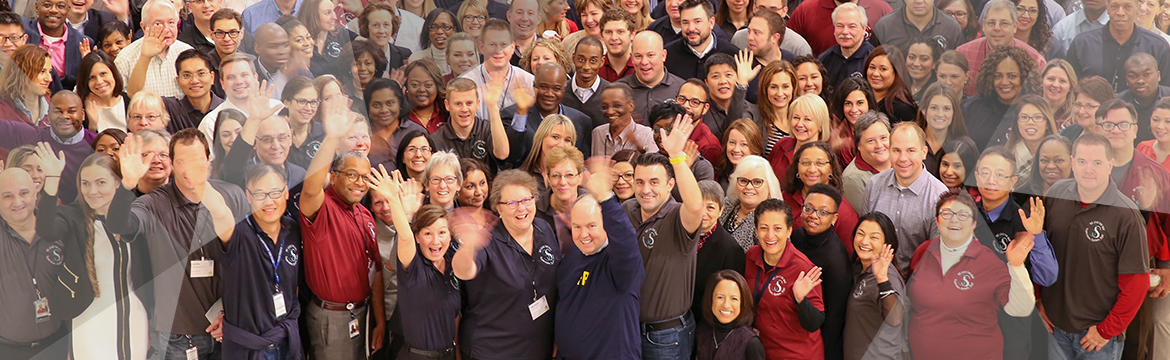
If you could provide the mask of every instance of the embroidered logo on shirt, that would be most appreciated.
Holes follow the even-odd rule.
[[[645,247],[652,249],[654,246],[656,238],[658,234],[657,229],[651,228],[643,233],[642,238],[642,242]]]
[[[63,262],[63,258],[62,249],[58,244],[54,244],[46,248],[46,260],[51,264],[55,266],[60,266]]]
[[[774,280],[768,285],[768,289],[769,293],[773,296],[780,296],[785,293],[787,282],[783,276],[778,274]]]
[[[555,261],[555,258],[551,251],[551,247],[548,245],[542,245],[537,252],[541,255],[539,257],[540,261],[547,265],[553,265]]]
[[[372,223],[374,222],[367,222],[367,226],[372,238],[376,239],[377,238],[376,236],[375,225]]]
[[[1001,254],[1005,253],[1007,249],[1008,245],[1011,241],[1011,238],[1007,234],[1003,233],[995,233],[995,239],[993,244],[996,251]]]
[[[956,288],[963,291],[971,289],[974,285],[974,275],[969,271],[961,271],[956,275],[956,279],[954,281]]]
[[[577,283],[578,286],[584,286],[586,283],[589,276],[589,272],[587,271],[583,271],[582,275]]]
[[[286,247],[284,259],[287,264],[294,267],[298,264],[299,260],[299,256],[298,251],[295,245],[290,244]]]
[[[472,154],[474,158],[481,159],[485,157],[487,152],[486,147],[486,143],[482,140],[476,140],[473,147],[473,154]]]
[[[1101,222],[1097,221],[1093,221],[1089,223],[1089,226],[1085,230],[1085,234],[1088,240],[1095,242],[1099,242],[1104,238],[1105,234],[1105,226]]]
[[[867,279],[862,278],[859,282],[855,291],[853,295],[854,298],[861,298],[864,294],[864,289],[866,288],[867,284]]]

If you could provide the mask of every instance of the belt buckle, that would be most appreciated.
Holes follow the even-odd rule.
[[[353,310],[355,306],[354,303],[350,302],[347,302],[345,305],[346,310],[352,311]]]

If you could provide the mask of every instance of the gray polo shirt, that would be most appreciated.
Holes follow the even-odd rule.
[[[923,169],[917,179],[908,187],[902,187],[896,182],[895,169],[891,168],[869,178],[865,190],[866,212],[879,211],[889,216],[894,223],[899,241],[896,257],[904,273],[909,273],[909,264],[917,247],[937,234],[937,225],[935,221],[935,207],[940,195],[948,191],[947,186]]]
[[[684,227],[680,218],[681,204],[669,197],[656,214],[643,222],[640,204],[634,199],[627,200],[623,206],[637,232],[639,247],[645,267],[645,278],[641,288],[639,321],[643,323],[659,322],[683,315],[690,309],[694,290],[698,232],[688,233]]]
[[[945,49],[954,49],[959,46],[962,38],[962,30],[956,20],[936,7],[933,10],[932,18],[921,31],[907,17],[905,7],[903,6],[884,16],[874,25],[873,35],[882,45],[898,47],[905,55],[911,40],[920,37],[930,37],[938,35],[946,39]]]
[[[669,72],[664,69],[665,75],[663,79],[652,88],[641,83],[637,78],[636,74],[631,74],[618,80],[617,82],[623,83],[631,87],[635,104],[633,115],[635,122],[648,126],[652,125],[648,121],[650,111],[654,105],[665,102],[668,99],[674,99],[678,94],[679,88],[687,81]]]

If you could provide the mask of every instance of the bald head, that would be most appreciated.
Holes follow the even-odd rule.
[[[257,158],[262,162],[279,166],[284,166],[287,159],[291,143],[291,138],[292,134],[288,122],[276,116],[272,116],[262,121],[255,135],[254,146]]]
[[[599,204],[592,196],[586,195],[579,198],[572,207],[570,218],[572,238],[574,243],[583,254],[590,255],[594,254],[602,249],[607,242],[607,235],[604,229],[602,212]]]
[[[284,67],[288,62],[291,50],[291,47],[288,34],[282,27],[273,23],[265,23],[257,28],[255,32],[255,37],[254,50],[258,56],[260,64],[267,70],[271,72]]]
[[[559,108],[562,103],[567,79],[567,73],[563,66],[557,62],[552,61],[541,64],[535,71],[535,75],[534,88],[537,102],[536,105],[542,114],[550,114],[559,113]]]
[[[13,167],[0,171],[0,218],[11,225],[24,223],[30,220],[34,220],[35,199],[34,184],[32,178],[25,170],[18,167]]]
[[[635,35],[632,44],[631,59],[634,64],[636,78],[644,85],[652,88],[662,81],[665,76],[664,64],[667,53],[664,49],[662,37],[658,33],[651,31],[643,31]]]
[[[1156,99],[1158,91],[1158,85],[1161,81],[1157,60],[1149,54],[1144,52],[1139,52],[1130,56],[1124,64],[1124,69],[1126,73],[1126,82],[1129,89],[1137,99],[1144,103],[1149,103]]]

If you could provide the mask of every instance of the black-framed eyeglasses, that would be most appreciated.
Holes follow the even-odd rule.
[[[222,39],[226,37],[233,39],[239,38],[242,33],[240,30],[236,30],[226,31],[217,30],[212,32],[213,37],[218,39]]]
[[[704,105],[708,103],[707,101],[703,101],[696,98],[691,99],[684,96],[679,95],[674,98],[675,102],[683,106],[688,106],[689,103],[692,106],[700,106]]]
[[[428,146],[424,146],[420,147],[410,146],[405,149],[406,154],[407,153],[426,153],[428,154],[432,152],[432,148]]]
[[[300,99],[294,98],[293,101],[300,107],[318,107],[321,103],[321,99]]]
[[[1115,129],[1119,129],[1121,131],[1127,131],[1136,124],[1132,122],[1121,122],[1117,123],[1109,122],[1099,122],[1095,124],[1105,131],[1111,131]]]
[[[429,25],[428,30],[433,31],[439,30],[444,31],[451,31],[455,29],[456,28],[452,25],[444,24],[433,24]]]
[[[536,197],[530,196],[525,198],[517,200],[504,202],[498,202],[498,205],[504,206],[510,210],[516,210],[520,206],[524,206],[526,207],[532,204],[532,202]]]
[[[27,35],[28,34],[19,34],[21,35],[9,36],[0,36],[0,44],[2,44],[10,42],[14,44],[19,42],[23,42]]]
[[[942,217],[945,220],[950,220],[956,218],[960,221],[967,221],[971,219],[973,215],[969,212],[966,211],[954,212],[948,209],[943,209],[939,211],[938,216]]]
[[[281,190],[277,190],[268,192],[262,192],[258,190],[253,190],[249,189],[249,194],[251,198],[255,201],[264,201],[268,199],[278,199],[288,188],[282,188]]]
[[[751,179],[744,177],[737,177],[737,184],[741,187],[747,187],[750,185],[754,188],[758,188],[762,187],[765,183],[765,179],[759,178]]]
[[[431,185],[438,185],[441,183],[445,183],[449,185],[454,185],[459,179],[451,175],[446,177],[430,177],[428,180]]]
[[[629,172],[620,174],[616,173],[612,174],[612,177],[614,181],[621,180],[628,181],[626,182],[632,181],[634,177],[634,173],[632,172]]]
[[[830,215],[838,214],[838,212],[832,212],[825,210],[820,209],[816,209],[808,205],[802,205],[802,213],[807,214],[814,215],[818,218],[824,218]]]

